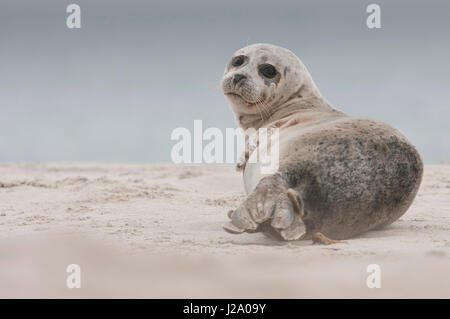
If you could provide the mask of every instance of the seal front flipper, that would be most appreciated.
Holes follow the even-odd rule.
[[[239,172],[244,171],[250,155],[251,154],[247,151],[245,151],[241,157],[239,159],[236,165],[236,171]]]

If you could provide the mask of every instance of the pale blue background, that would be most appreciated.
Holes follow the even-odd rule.
[[[248,43],[267,42],[290,48],[304,61],[322,93],[333,105],[350,114],[380,119],[397,127],[416,144],[427,163],[450,161],[450,1],[375,1],[382,7],[382,30],[369,30],[366,26],[366,6],[374,1],[272,1],[211,1],[124,1],[89,0],[67,1],[2,0],[0,6],[0,161],[98,161],[121,162],[161,162],[170,160],[170,134],[176,126],[193,127],[193,119],[204,119],[204,125],[222,128],[236,126],[222,95],[219,84],[224,67],[233,52]],[[66,5],[73,2],[82,7],[82,30],[71,30],[66,27]]]

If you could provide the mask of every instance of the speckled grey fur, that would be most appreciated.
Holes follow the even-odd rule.
[[[246,55],[246,65],[240,68],[227,67],[221,84],[239,125],[243,129],[278,126],[280,122],[280,166],[278,172],[272,175],[259,177],[251,189],[247,199],[231,215],[231,222],[223,227],[232,233],[262,231],[278,238],[290,240],[311,238],[312,233],[318,232],[335,239],[343,239],[353,237],[373,229],[381,228],[392,223],[407,211],[417,192],[422,178],[423,166],[420,156],[415,148],[399,131],[384,123],[370,119],[354,118],[331,107],[321,95],[303,63],[289,50],[266,44],[256,44],[238,50],[235,55]],[[279,82],[268,85],[257,71],[258,63],[272,63],[280,76]],[[294,211],[292,202],[286,194],[289,189],[297,194],[302,210],[301,214]],[[246,81],[238,87],[233,87],[231,79],[238,72],[246,75]],[[245,169],[246,173],[255,168],[249,165]]]

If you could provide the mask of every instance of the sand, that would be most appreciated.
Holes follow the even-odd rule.
[[[232,235],[223,231],[221,226],[227,219],[226,212],[236,207],[244,197],[241,175],[236,173],[233,166],[219,165],[186,166],[173,164],[131,165],[96,163],[74,164],[0,164],[0,297],[113,298],[344,298],[399,298],[403,297],[450,298],[450,164],[427,165],[419,193],[409,211],[391,226],[338,244],[327,246],[312,245],[311,241],[278,242],[259,234]],[[81,289],[69,289],[66,285],[68,264],[78,264],[81,268]],[[369,263],[381,266],[381,288],[368,288],[365,281],[369,275],[366,270]]]

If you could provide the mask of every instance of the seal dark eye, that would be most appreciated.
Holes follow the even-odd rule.
[[[233,65],[231,66],[237,67],[242,65],[244,61],[244,56],[240,55],[241,56],[237,56],[233,58],[231,64]]]
[[[273,78],[277,75],[277,71],[276,71],[275,67],[269,64],[263,64],[259,66],[259,70],[262,75],[268,78]]]

